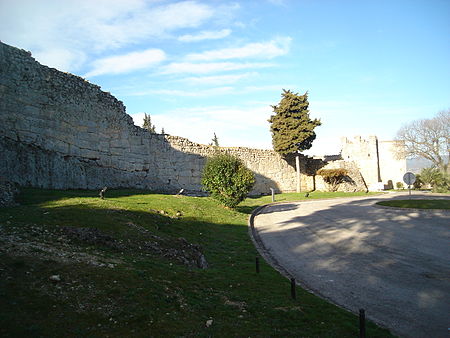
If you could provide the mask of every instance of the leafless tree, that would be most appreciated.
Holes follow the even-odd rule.
[[[430,160],[434,166],[443,172],[449,173],[450,139],[450,108],[445,111],[440,111],[435,117],[428,119],[415,120],[402,126],[397,133],[396,141],[403,143],[404,147],[405,155],[409,157],[421,157]]]

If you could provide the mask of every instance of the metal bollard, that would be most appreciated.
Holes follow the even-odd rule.
[[[296,299],[296,286],[295,279],[293,278],[291,278],[291,295],[292,299]]]
[[[365,328],[365,311],[364,309],[360,309],[359,312],[359,336],[360,338],[364,338],[366,337]]]

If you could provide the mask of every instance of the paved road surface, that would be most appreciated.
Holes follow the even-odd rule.
[[[407,197],[390,194],[374,198],[358,198],[301,202],[288,202],[264,207],[254,218],[254,235],[265,253],[266,258],[278,264],[305,287],[337,304],[357,313],[359,308],[365,308],[367,317],[388,328],[398,335],[409,337],[450,337],[450,211],[435,212],[378,208],[373,204],[382,199]],[[413,198],[422,198],[427,196],[414,195]]]

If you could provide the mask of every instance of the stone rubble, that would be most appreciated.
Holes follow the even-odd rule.
[[[9,182],[4,179],[0,178],[0,207],[10,207],[15,206],[17,205],[16,198],[19,193],[19,189],[16,183]]]

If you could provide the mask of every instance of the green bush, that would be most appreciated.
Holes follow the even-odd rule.
[[[248,193],[252,188],[255,182],[253,172],[246,168],[241,160],[228,154],[220,154],[208,159],[203,171],[202,184],[206,191],[208,191],[212,197],[228,207],[232,208],[236,207],[239,203],[245,199]]]
[[[421,178],[420,174],[417,174],[416,177],[416,179],[413,185],[414,187],[414,189],[421,189],[424,184],[424,183]]]
[[[443,172],[436,168],[423,168],[420,174],[420,177],[423,183],[431,185],[433,192],[448,192],[450,189],[450,179],[449,175]]]
[[[399,189],[404,189],[404,185],[403,182],[396,182],[396,188]]]

